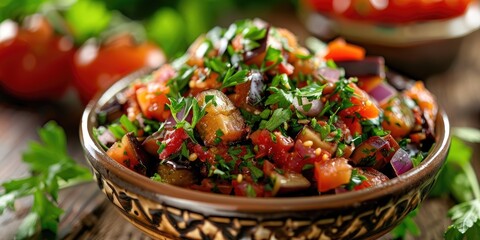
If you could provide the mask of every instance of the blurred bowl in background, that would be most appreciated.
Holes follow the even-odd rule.
[[[372,20],[346,17],[337,13],[320,12],[314,9],[311,3],[318,0],[306,0],[300,2],[300,17],[308,30],[313,34],[323,40],[329,40],[339,36],[344,38],[348,41],[365,47],[369,55],[380,55],[385,57],[388,66],[413,78],[422,79],[434,74],[440,73],[448,69],[455,59],[464,37],[480,28],[480,4],[476,1],[469,4],[462,14],[447,18],[438,18],[431,20],[422,19],[414,21],[393,22],[389,21],[381,22]],[[331,2],[353,2],[350,0],[334,0]],[[364,2],[380,2],[377,0],[369,0]]]

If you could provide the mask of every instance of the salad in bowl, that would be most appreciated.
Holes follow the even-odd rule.
[[[308,49],[299,45],[295,37],[290,31],[272,26],[260,20],[247,20],[234,23],[225,29],[215,28],[196,40],[185,55],[134,81],[97,113],[101,121],[95,130],[98,140],[112,159],[133,171],[158,181],[201,191],[248,197],[300,196],[334,194],[358,190],[381,184],[406,172],[422,161],[435,141],[434,124],[438,110],[434,97],[424,87],[422,82],[409,82],[399,86],[392,86],[385,78],[385,68],[382,57],[365,57],[365,51],[340,39],[335,40],[324,46]]]
[[[385,70],[383,57],[366,56],[364,49],[339,39],[326,43],[309,40],[308,48],[302,47],[290,31],[272,26],[262,20],[241,20],[225,28],[217,27],[197,39],[184,55],[157,69],[146,69],[126,77],[89,102],[83,114],[80,129],[81,141],[99,187],[107,197],[133,225],[155,238],[208,239],[352,239],[377,238],[388,232],[423,201],[432,187],[448,151],[450,131],[447,116],[437,105],[434,97],[422,84]]]

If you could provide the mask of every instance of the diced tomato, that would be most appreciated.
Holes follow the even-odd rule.
[[[169,157],[171,155],[179,151],[180,151],[182,143],[184,142],[184,140],[188,139],[188,135],[187,134],[183,128],[179,128],[171,131],[168,131],[165,136],[164,141],[163,141],[166,145],[162,152],[158,155],[160,159],[165,159]]]
[[[264,186],[259,184],[254,183],[250,183],[246,181],[237,182],[239,181],[233,179],[232,184],[236,197],[237,196],[259,197],[265,197],[265,195]],[[250,188],[251,190],[248,189]]]
[[[380,109],[371,101],[369,96],[366,92],[362,90],[355,84],[352,83],[348,86],[354,89],[353,95],[350,99],[352,106],[341,111],[339,115],[345,119],[345,117],[354,116],[360,115],[362,118],[369,119],[373,119],[379,117]]]
[[[386,175],[379,171],[373,168],[354,168],[356,169],[358,174],[361,175],[365,176],[367,179],[363,181],[362,182],[362,183],[358,185],[353,188],[355,190],[359,190],[379,185],[389,180],[389,179]]]
[[[200,144],[196,144],[192,142],[190,142],[187,146],[190,152],[197,154],[197,157],[203,162],[208,161],[206,160],[214,158],[210,151],[207,150],[206,147],[201,146]]]
[[[411,88],[407,90],[404,94],[414,100],[419,106],[421,110],[425,113],[424,115],[426,119],[430,132],[433,133],[434,131],[435,122],[436,116],[438,112],[438,106],[436,102],[435,97],[426,89],[422,81],[417,81]]]
[[[340,61],[357,60],[361,60],[365,58],[365,49],[359,46],[347,43],[346,41],[340,38],[339,38],[330,42],[327,47],[327,53],[324,58],[327,60]]]
[[[112,145],[107,151],[107,155],[122,165],[132,170],[141,174],[145,174],[146,172],[145,166],[141,163],[139,158],[135,152],[134,146],[133,146],[128,137],[128,135],[124,135],[121,140],[121,142],[117,142]]]
[[[136,97],[140,108],[145,117],[149,118],[153,118],[157,120],[162,121],[166,120],[170,114],[170,111],[165,109],[166,104],[169,103],[168,99],[166,94],[170,91],[163,83],[156,82],[152,82],[146,87],[142,87],[136,90]]]
[[[348,129],[349,129],[352,136],[357,136],[362,134],[362,127],[360,121],[361,120],[356,117],[352,117],[348,118],[349,117],[346,117],[342,118]]]
[[[388,163],[395,153],[400,147],[393,137],[390,134],[383,137],[376,136],[372,136],[357,147],[353,153],[351,160],[357,165],[367,167],[372,167],[376,169],[381,169]]]
[[[275,170],[276,168],[274,164],[267,160],[265,160],[263,164],[263,171],[266,176],[270,176]]]
[[[293,139],[289,137],[284,136],[279,132],[271,132],[267,130],[263,129],[264,130],[258,130],[254,132],[249,136],[251,140],[254,145],[258,146],[258,150],[256,154],[256,158],[259,158],[267,156],[271,156],[275,159],[280,159],[284,157],[290,150],[294,145]]]
[[[358,79],[357,86],[361,89],[366,92],[369,92],[384,81],[384,80],[382,77],[378,76],[373,76],[371,77],[359,77]]]
[[[286,73],[284,74],[291,75],[292,75],[294,71],[294,66],[286,62],[283,62],[278,65],[278,72],[281,74]]]
[[[317,182],[318,192],[325,192],[329,190],[334,189],[342,185],[350,182],[352,171],[352,166],[348,165],[348,160],[344,158],[334,158],[327,161],[320,161],[314,163],[314,177]]]

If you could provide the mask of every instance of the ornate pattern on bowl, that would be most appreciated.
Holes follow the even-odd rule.
[[[349,192],[336,195],[289,198],[270,198],[266,199],[246,198],[199,192],[153,181],[127,169],[108,157],[93,137],[92,129],[96,124],[96,111],[136,78],[149,72],[145,70],[131,75],[118,82],[104,93],[96,97],[85,109],[80,127],[80,136],[85,155],[92,168],[99,187],[109,199],[132,224],[153,237],[161,239],[177,238],[188,239],[355,239],[376,238],[388,232],[425,199],[433,185],[447,154],[450,142],[450,129],[448,119],[444,112],[440,111],[436,123],[437,141],[431,153],[420,165],[404,174],[379,186],[355,192]]]

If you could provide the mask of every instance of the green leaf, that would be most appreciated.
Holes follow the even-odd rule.
[[[101,32],[105,30],[109,24],[112,17],[112,13],[108,10],[103,2],[90,0],[80,0],[82,1],[77,1],[67,10],[65,14],[65,18],[72,30],[76,40],[76,42],[81,43],[85,42],[86,40],[90,38],[99,36]]]
[[[266,122],[265,127],[267,129],[270,131],[272,131],[279,127],[280,125],[289,120],[290,120],[292,113],[289,109],[285,109],[279,108],[274,111],[270,119]]]
[[[23,153],[23,161],[28,164],[32,175],[28,177],[11,180],[2,184],[4,188],[4,192],[0,194],[0,214],[8,207],[13,209],[15,200],[22,197],[33,194],[34,199],[30,214],[25,219],[21,225],[17,234],[17,238],[21,239],[33,237],[40,230],[56,235],[60,216],[64,211],[58,207],[56,200],[58,196],[58,192],[60,188],[80,179],[80,181],[91,180],[92,178],[89,170],[79,165],[71,158],[67,154],[65,133],[55,122],[48,122],[39,132],[41,142],[32,142],[27,150]]]
[[[290,89],[291,87],[289,82],[288,75],[284,73],[283,74],[275,75],[270,86],[273,87],[278,87],[281,83],[281,86],[285,87],[286,89]]]
[[[394,228],[391,232],[393,238],[396,239],[406,239],[406,238],[408,234],[412,234],[414,236],[419,236],[420,232],[419,228],[418,227],[414,221],[414,217],[416,216],[417,212],[417,210],[415,210],[411,212],[402,220],[402,222]]]
[[[151,180],[158,182],[164,182],[164,181],[160,175],[158,173],[154,173],[154,174],[151,178]]]
[[[45,147],[52,149],[57,149],[55,150],[60,151],[65,154],[66,152],[66,136],[64,132],[55,122],[51,121],[48,121],[44,126],[44,127],[39,130],[38,133],[42,142],[44,143]]]
[[[452,130],[453,135],[465,141],[475,143],[480,143],[480,130],[475,128],[461,127],[460,127],[453,128],[453,132]]]
[[[413,236],[419,236],[420,234],[420,230],[414,220],[415,216],[417,215],[418,209],[416,209],[412,211],[402,220],[402,222],[394,228],[391,232],[393,238],[396,239],[406,239],[407,235],[410,234]]]
[[[186,23],[182,16],[179,12],[172,8],[166,7],[162,7],[152,16],[146,24],[146,29],[148,37],[160,45],[168,57],[174,57],[178,52],[183,51],[183,49],[187,44],[186,34],[187,35]]]
[[[254,188],[253,189],[252,185],[248,184],[246,190],[247,197],[253,198],[256,197],[256,192]]]
[[[248,161],[247,164],[247,166],[250,171],[252,179],[256,182],[264,175],[263,171],[255,166],[251,161]]]
[[[430,194],[432,196],[438,196],[451,193],[453,192],[457,192],[464,196],[468,195],[473,196],[473,193],[469,183],[467,181],[466,185],[461,179],[468,179],[465,173],[464,169],[470,167],[470,160],[472,156],[472,149],[467,145],[463,141],[456,137],[452,137],[449,154],[447,155],[446,162],[442,169],[441,168],[440,174]],[[471,200],[472,198],[466,199],[456,199],[459,200]]]
[[[312,100],[319,99],[322,95],[322,91],[323,93],[324,86],[321,86],[316,83],[312,83],[307,86],[300,89],[296,89],[295,92],[296,97],[305,97],[310,100]]]
[[[263,61],[261,69],[263,71],[267,71],[272,68],[274,67],[283,61],[282,52],[281,50],[269,46],[267,49],[264,61]]]
[[[119,121],[124,128],[125,128],[127,132],[133,132],[136,136],[138,128],[129,120],[127,116],[123,114],[120,118]]]
[[[248,74],[248,70],[246,69],[238,71],[232,75],[229,75],[227,74],[224,79],[222,84],[222,88],[226,88],[234,86],[248,81],[247,74]],[[228,72],[231,72],[231,69],[234,69],[232,68],[230,68]]]
[[[194,67],[183,66],[179,71],[176,77],[173,78],[168,81],[167,84],[170,88],[170,91],[168,95],[172,97],[176,97],[180,95],[184,92],[184,89],[188,84],[196,69],[195,65]]]
[[[270,87],[267,89],[273,93],[266,99],[265,105],[270,105],[277,104],[281,108],[289,108],[292,104],[294,100],[294,97],[292,93],[288,91],[281,89],[273,87]]]
[[[14,203],[18,195],[19,194],[15,191],[7,193],[0,195],[0,214],[4,214],[2,213],[6,210],[5,209],[9,208],[13,210],[14,210]]]
[[[452,234],[451,231],[458,231],[461,235],[465,235],[469,230],[474,229],[471,231],[480,232],[480,199],[476,199],[471,201],[461,203],[451,208],[448,212],[449,218],[450,216],[453,222],[452,225],[448,229],[446,235],[450,235],[454,236],[458,234]]]
[[[40,224],[39,223],[40,218],[37,213],[33,212],[31,212],[25,217],[18,230],[17,229],[16,238],[19,239],[28,239],[33,237],[41,228]]]

